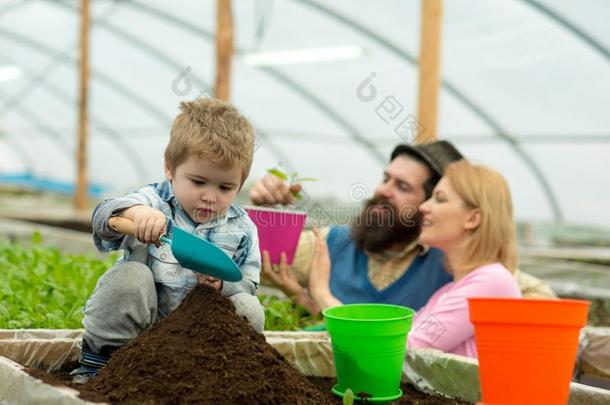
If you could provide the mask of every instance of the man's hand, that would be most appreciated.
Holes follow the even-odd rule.
[[[263,253],[262,270],[262,275],[267,279],[275,286],[282,290],[288,297],[292,298],[299,295],[304,292],[304,288],[300,285],[294,272],[289,269],[287,262],[286,254],[282,252],[279,265],[272,265],[269,253],[266,249]]]
[[[297,304],[302,306],[309,312],[314,315],[319,313],[319,308],[303,287],[299,283],[296,274],[288,267],[286,254],[282,252],[279,265],[272,265],[268,250],[263,252],[262,271],[263,277],[269,280],[273,285],[277,287],[287,296]]]
[[[124,210],[121,212],[121,216],[129,219],[133,221],[135,229],[135,237],[141,242],[145,244],[154,244],[158,245],[160,236],[166,232],[166,217],[164,213],[157,209],[143,205],[137,205]]]
[[[287,205],[294,203],[296,200],[292,193],[298,193],[302,188],[300,184],[288,185],[281,179],[274,175],[268,174],[260,180],[256,182],[250,191],[250,199],[254,205],[267,206],[278,204]]]
[[[221,291],[223,284],[223,280],[210,276],[203,274],[199,274],[198,272],[197,277],[199,285],[200,284],[205,284],[211,287],[217,291]]]
[[[311,296],[319,307],[322,310],[332,306],[342,305],[341,301],[332,295],[330,288],[330,280],[331,262],[326,241],[318,229],[314,226],[313,231],[316,237],[316,242],[314,255],[309,276],[309,289]]]

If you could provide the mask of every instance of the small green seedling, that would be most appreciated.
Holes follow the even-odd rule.
[[[272,168],[267,170],[268,173],[279,178],[284,181],[288,182],[290,187],[295,184],[307,181],[317,181],[317,178],[299,178],[297,172],[287,174],[276,168]],[[291,191],[291,193],[296,200],[302,200],[303,196],[300,192],[296,191]]]
[[[344,393],[343,398],[343,405],[353,405],[355,398],[355,397],[351,389],[348,388]]]

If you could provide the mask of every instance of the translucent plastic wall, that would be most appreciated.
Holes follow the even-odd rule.
[[[510,182],[518,219],[610,225],[610,216],[605,212],[610,198],[608,155],[610,151],[610,1],[445,0],[444,5],[442,71],[439,137],[453,141],[469,158],[499,168]],[[264,174],[267,168],[278,166],[321,180],[307,185],[309,195],[353,202],[373,193],[394,144],[413,141],[417,94],[420,0],[373,1],[234,0],[233,7],[237,46],[232,75],[232,100],[256,126],[259,139],[251,180]],[[110,196],[162,178],[162,152],[180,101],[211,93],[214,76],[215,1],[92,1],[90,115],[91,119],[90,170],[91,180]],[[77,115],[79,1],[1,1],[0,6],[0,176],[5,182],[22,180],[69,186],[75,179],[74,153]],[[376,92],[363,97],[362,85]]]

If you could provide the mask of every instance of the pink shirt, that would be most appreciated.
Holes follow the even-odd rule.
[[[408,347],[435,348],[450,353],[477,358],[473,326],[470,322],[467,297],[521,297],[521,293],[515,277],[500,263],[495,263],[478,268],[456,282],[451,282],[440,288],[416,314],[413,320],[412,328],[408,336]]]

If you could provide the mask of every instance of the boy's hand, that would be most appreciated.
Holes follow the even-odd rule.
[[[210,276],[203,274],[199,274],[198,272],[197,277],[199,284],[205,284],[209,286],[218,291],[222,289],[223,284],[223,280]]]
[[[154,208],[142,205],[138,205],[129,208],[121,212],[121,216],[129,219],[133,221],[135,229],[135,237],[141,242],[145,244],[153,244],[158,245],[161,234],[162,236],[166,231],[166,215],[161,211]]]

